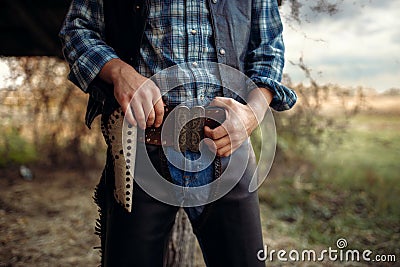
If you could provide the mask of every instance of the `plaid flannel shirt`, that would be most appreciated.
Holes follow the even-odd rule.
[[[206,0],[187,1],[183,0],[150,0],[150,12],[145,31],[145,37],[141,46],[140,55],[136,69],[141,74],[148,77],[168,67],[185,62],[217,61],[215,48],[213,42],[212,25]],[[68,78],[86,92],[89,85],[97,75],[106,62],[118,57],[113,49],[106,44],[105,39],[104,15],[101,0],[73,0],[60,35],[63,43],[63,52],[72,69]],[[267,88],[273,92],[274,96],[270,106],[277,110],[283,110],[291,108],[295,103],[297,98],[294,92],[280,83],[284,61],[284,46],[282,36],[282,26],[277,5],[273,0],[254,0],[252,9],[251,38],[245,64],[245,72],[258,86]],[[217,84],[218,77],[212,76],[208,73],[199,71],[195,76],[200,76],[208,82],[199,86],[195,84],[177,88],[167,93],[166,102],[170,104],[177,104],[196,98],[206,104],[215,97],[222,94],[221,88]]]

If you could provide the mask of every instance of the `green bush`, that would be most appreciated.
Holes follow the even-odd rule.
[[[37,152],[34,145],[23,137],[21,135],[19,130],[14,127],[6,129],[2,129],[0,137],[0,167],[5,167],[10,164],[25,164],[30,163],[36,161],[38,157]]]

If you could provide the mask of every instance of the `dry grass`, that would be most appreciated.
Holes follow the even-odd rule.
[[[97,266],[99,262],[99,253],[91,248],[98,245],[99,241],[94,234],[94,222],[97,215],[96,208],[91,197],[93,189],[97,181],[97,172],[84,175],[75,171],[61,170],[48,171],[47,169],[34,169],[35,177],[33,181],[25,181],[19,177],[16,170],[10,170],[0,176],[0,267],[17,267],[36,266],[40,267],[73,266]]]

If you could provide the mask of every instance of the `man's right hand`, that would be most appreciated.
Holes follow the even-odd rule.
[[[160,127],[162,123],[164,114],[164,104],[161,98],[160,90],[155,83],[140,74],[131,66],[120,59],[112,59],[104,65],[99,74],[100,78],[109,83],[113,84],[114,88],[114,96],[125,112],[125,115],[129,123],[135,126],[137,125],[141,128],[144,129],[151,126]]]

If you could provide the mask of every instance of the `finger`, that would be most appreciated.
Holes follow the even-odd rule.
[[[151,99],[147,99],[146,97],[142,97],[140,101],[143,107],[143,111],[145,115],[145,120],[148,126],[154,125],[155,115],[154,109]]]
[[[163,121],[164,113],[164,104],[161,98],[155,103],[154,108],[155,114],[155,118],[154,125],[156,127],[160,127]]]
[[[149,127],[153,125],[155,121],[155,113],[154,109],[151,109],[149,115],[147,116],[147,120],[146,124],[148,128]]]
[[[130,106],[131,105],[126,105],[128,106],[124,106],[126,107],[121,109],[124,110],[125,116],[125,120],[126,118],[127,122],[136,127],[137,125],[137,123],[132,112],[132,110]]]
[[[131,103],[131,107],[132,107],[134,112],[134,116],[140,128],[144,130],[146,127],[146,123],[144,110],[142,105],[138,103],[136,105],[135,103]]]
[[[217,140],[213,140],[215,141],[213,142],[217,149],[220,149],[226,146],[231,144],[231,140],[229,136],[225,136],[222,138]]]
[[[242,145],[239,143],[235,145],[236,144],[233,144],[229,145],[231,146],[227,146],[221,149],[219,153],[221,154],[221,157],[226,157],[231,155]]]
[[[224,123],[223,124],[214,129],[211,129],[207,126],[205,126],[204,130],[205,136],[211,138],[212,140],[216,140],[220,139],[228,134],[224,126],[225,126]]]
[[[230,155],[235,151],[241,146],[243,142],[241,141],[235,141],[231,140],[231,142],[225,146],[222,147],[217,149],[217,155],[221,156],[222,157],[226,157]]]
[[[217,155],[221,157],[225,157],[229,156],[232,152],[232,148],[231,144],[228,145],[223,147],[217,150]]]

